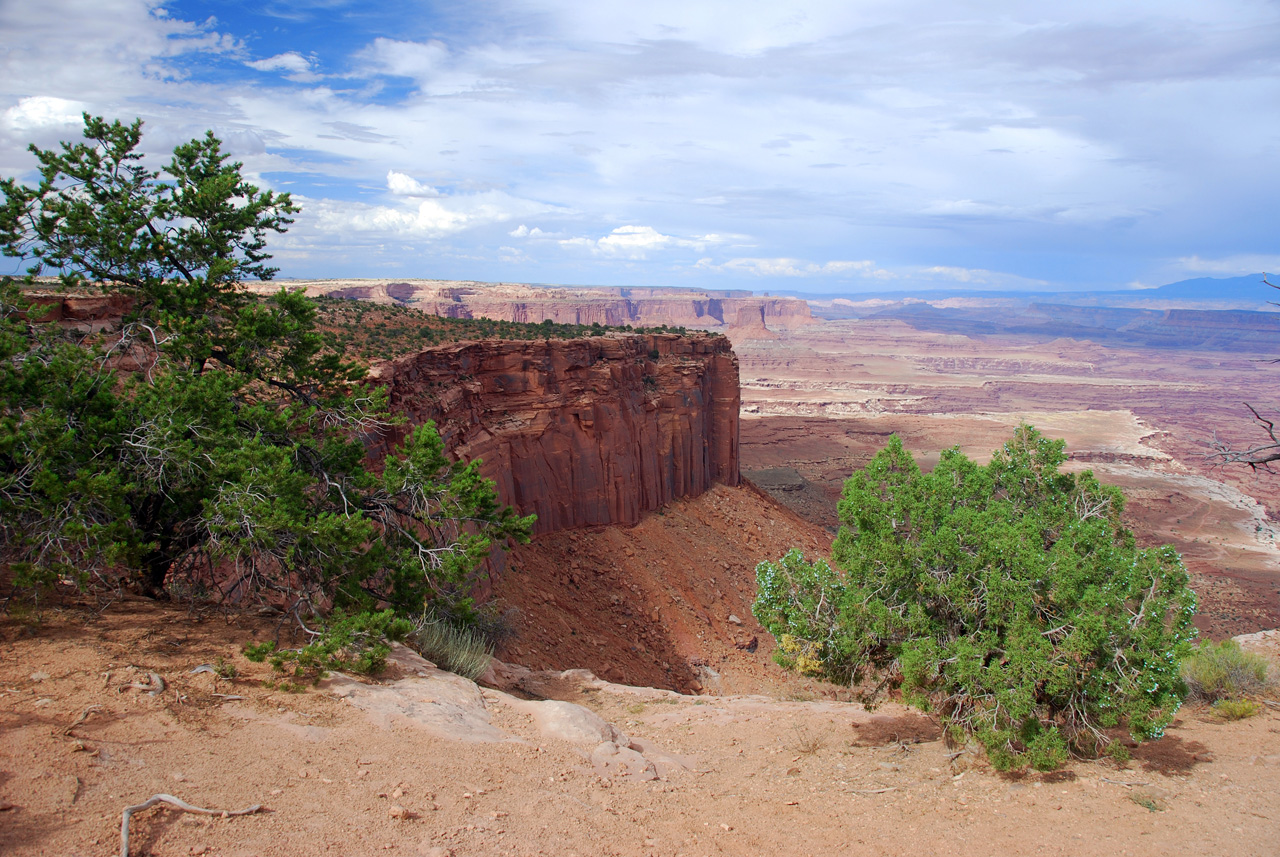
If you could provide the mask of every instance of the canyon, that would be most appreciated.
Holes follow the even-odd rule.
[[[1220,467],[1207,454],[1214,438],[1240,444],[1264,438],[1242,403],[1270,404],[1276,367],[1255,358],[1257,352],[1206,347],[1207,336],[1193,335],[1176,348],[1011,334],[962,335],[894,318],[832,319],[770,339],[737,342],[743,384],[742,473],[806,519],[833,532],[842,482],[897,433],[922,466],[932,466],[942,450],[954,446],[984,462],[1020,422],[1029,422],[1051,437],[1065,439],[1072,469],[1092,469],[1102,481],[1120,486],[1129,498],[1124,518],[1142,545],[1171,544],[1183,555],[1201,599],[1197,625],[1213,639],[1280,627],[1280,550],[1277,546],[1276,476],[1242,467]]]
[[[453,455],[482,459],[503,500],[540,517],[536,536],[493,569],[483,591],[507,633],[482,687],[400,652],[376,681],[338,676],[298,693],[242,654],[246,642],[304,643],[306,632],[277,616],[116,595],[110,604],[70,591],[35,615],[12,611],[0,620],[0,845],[18,855],[114,852],[121,807],[163,792],[217,810],[264,804],[264,813],[201,818],[158,808],[133,817],[133,854],[291,857],[295,854],[526,855],[809,854],[1031,853],[1268,855],[1280,833],[1272,801],[1280,758],[1280,710],[1229,723],[1189,705],[1161,740],[1133,746],[1131,762],[1072,760],[1063,771],[995,774],[981,758],[947,746],[932,719],[890,700],[873,711],[853,702],[849,690],[784,672],[770,661],[774,641],[751,617],[756,565],[795,545],[811,556],[829,551],[841,483],[895,433],[926,468],[953,444],[981,461],[1024,419],[1068,443],[1072,468],[1089,468],[1127,492],[1126,521],[1144,544],[1172,541],[1193,571],[1205,635],[1218,638],[1276,627],[1277,552],[1270,477],[1214,467],[1202,456],[1206,437],[1252,437],[1238,403],[1267,390],[1272,368],[1231,350],[1147,348],[1005,332],[959,335],[888,317],[813,320],[760,303],[740,324],[714,325],[726,335],[610,332],[574,340],[459,341],[374,365],[371,382],[386,386],[406,425],[367,437],[371,454],[385,454],[412,423],[434,419]],[[111,308],[57,305],[66,326],[109,324]],[[712,310],[665,308],[668,327]],[[1276,635],[1252,633],[1242,641],[1274,655]]]

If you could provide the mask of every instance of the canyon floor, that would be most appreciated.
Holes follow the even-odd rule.
[[[1198,623],[1203,633],[1216,638],[1280,627],[1280,550],[1277,546],[1278,476],[1212,466],[1205,443],[1215,436],[1240,442],[1263,440],[1242,403],[1274,409],[1277,367],[1250,354],[1193,350],[1117,348],[1064,339],[1049,342],[1009,336],[974,338],[913,330],[901,321],[867,320],[830,321],[780,333],[776,339],[734,341],[741,367],[743,413],[741,452],[743,474],[813,524],[835,531],[837,502],[844,479],[861,466],[896,432],[923,467],[932,466],[941,450],[955,445],[982,462],[1025,420],[1050,437],[1066,439],[1071,468],[1093,470],[1102,481],[1123,487],[1127,497],[1126,520],[1142,545],[1173,544],[1183,556],[1202,601]]]

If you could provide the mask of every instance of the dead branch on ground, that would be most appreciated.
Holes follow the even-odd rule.
[[[157,794],[140,804],[127,807],[123,810],[121,829],[121,844],[120,857],[129,857],[129,848],[128,844],[130,819],[133,813],[147,809],[159,803],[166,803],[184,812],[214,816],[227,817],[249,815],[260,811],[264,808],[259,803],[241,810],[234,811],[207,809],[193,806],[171,795],[165,794]]]

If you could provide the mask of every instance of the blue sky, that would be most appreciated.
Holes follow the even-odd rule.
[[[28,141],[46,145],[77,136],[80,112],[146,120],[147,147],[158,155],[212,127],[258,183],[293,193],[304,209],[290,233],[272,243],[283,276],[427,277],[588,284],[630,284],[841,292],[945,287],[1059,289],[1153,286],[1186,278],[1280,270],[1276,206],[1280,184],[1280,5],[1275,0],[1012,2],[918,0],[813,2],[552,0],[181,2],[142,0],[0,0],[0,175],[32,177]]]

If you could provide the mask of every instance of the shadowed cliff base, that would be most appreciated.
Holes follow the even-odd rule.
[[[771,664],[772,638],[751,616],[757,562],[778,557],[789,546],[799,546],[808,553],[828,551],[830,536],[775,502],[747,482],[736,488],[718,485],[697,498],[677,500],[643,517],[635,527],[614,526],[546,534],[511,552],[507,571],[494,584],[494,600],[509,611],[517,634],[497,654],[502,660],[538,669],[586,668],[611,681],[679,690],[683,692],[750,693],[778,686],[779,670]]]

